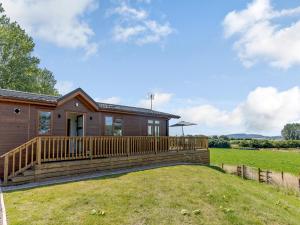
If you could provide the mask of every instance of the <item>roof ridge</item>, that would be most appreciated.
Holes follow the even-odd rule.
[[[160,113],[170,115],[174,115],[176,114],[161,112],[163,111],[155,110],[143,107],[132,106],[126,105],[115,104],[102,102],[95,102],[99,104],[104,104],[114,106],[127,107],[137,109],[141,109],[149,111],[152,111],[154,113]]]
[[[170,117],[174,117],[178,118],[180,117],[174,114],[173,114],[142,107],[132,106],[127,105],[115,104],[101,102],[97,102],[86,93],[83,89],[79,88],[78,88],[67,94],[62,96],[49,95],[29,92],[15,90],[7,89],[0,88],[0,97],[3,96],[15,98],[20,99],[27,99],[37,101],[44,101],[48,102],[57,103],[62,99],[60,98],[65,98],[71,94],[77,92],[75,91],[80,91],[88,97],[95,103],[95,107],[98,109],[102,108],[103,109],[132,112],[147,114],[152,115],[164,115]]]

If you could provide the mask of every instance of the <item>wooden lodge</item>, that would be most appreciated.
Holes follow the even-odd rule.
[[[190,162],[204,164],[209,164],[209,157],[207,137],[169,137],[169,120],[173,118],[180,118],[179,116],[143,108],[132,107],[95,102],[89,95],[79,88],[63,96],[51,96],[10,90],[0,89],[0,177],[3,185],[17,184],[49,179],[57,177],[82,174],[98,171],[118,169],[157,163]]]

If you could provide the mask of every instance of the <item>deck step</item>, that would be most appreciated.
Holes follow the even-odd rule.
[[[22,175],[18,175],[20,176],[17,176],[11,179],[11,182],[14,184],[20,184],[27,183],[31,181],[31,183],[33,179],[34,181],[34,175],[30,175],[26,176]]]
[[[23,172],[23,175],[26,176],[33,176],[35,172],[33,169],[29,169],[31,170],[27,170]]]
[[[23,175],[26,176],[33,176],[34,174],[34,170],[27,170],[23,172]]]

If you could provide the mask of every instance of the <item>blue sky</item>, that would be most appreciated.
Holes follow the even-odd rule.
[[[204,1],[192,0],[188,1],[138,0],[54,0],[48,1],[26,0],[0,0],[3,4],[7,14],[19,23],[33,37],[36,44],[35,53],[41,60],[42,65],[52,71],[58,81],[58,86],[62,94],[79,86],[97,100],[120,104],[148,107],[147,93],[152,92],[156,94],[154,105],[156,109],[179,114],[186,120],[198,123],[200,125],[187,129],[187,133],[219,134],[241,132],[248,132],[277,135],[285,123],[300,121],[300,91],[299,87],[300,41],[300,2],[292,0],[279,1],[273,0],[216,0]],[[180,131],[172,130],[173,135]]]

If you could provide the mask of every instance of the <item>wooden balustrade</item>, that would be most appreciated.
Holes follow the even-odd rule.
[[[127,137],[123,136],[119,137],[96,136],[86,137],[69,137],[43,136],[41,137],[37,137],[22,145],[1,156],[4,160],[4,184],[6,184],[9,179],[21,173],[34,165],[39,165],[46,162],[61,161],[85,159],[117,157],[134,155],[149,154],[158,154],[162,152],[187,150],[206,149],[208,148],[208,141],[206,137],[149,137],[145,136],[139,137]]]
[[[38,138],[34,138],[9,152],[1,156],[1,158],[4,158],[4,176],[3,178],[4,184],[7,183],[8,179],[9,179],[21,173],[27,169],[33,166],[38,160],[37,161]]]

